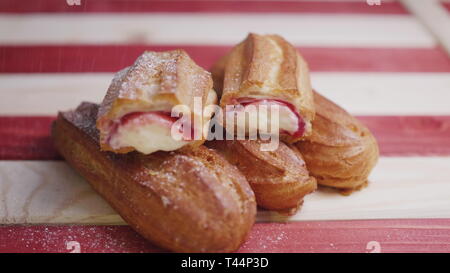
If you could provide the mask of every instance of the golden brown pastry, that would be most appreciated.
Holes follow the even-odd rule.
[[[369,130],[360,122],[343,109],[315,91],[314,96],[316,111],[316,116],[313,122],[313,130],[312,135],[305,140],[295,144],[303,155],[311,175],[315,177],[320,185],[341,189],[343,193],[349,193],[366,185],[368,176],[378,159],[379,151],[376,140]]]
[[[293,46],[281,37],[277,35],[265,35],[249,34],[245,40],[233,48],[231,52],[220,60],[212,69],[216,87],[221,96],[220,105],[224,109],[225,117],[231,117],[239,111],[250,110],[250,106],[258,107],[263,105],[269,107],[275,105],[279,107],[279,130],[281,139],[289,143],[295,142],[311,133],[311,122],[314,118],[314,106],[308,68],[307,64]],[[232,109],[226,112],[226,105],[241,105],[242,109]],[[268,124],[272,124],[273,120],[268,116]]]
[[[217,102],[216,94],[212,87],[212,79],[210,73],[195,64],[184,50],[174,50],[165,52],[146,52],[141,55],[132,66],[124,69],[116,74],[99,109],[97,124],[100,134],[100,141],[101,149],[105,151],[113,151],[117,153],[125,153],[135,150],[145,154],[149,154],[158,150],[167,151],[175,150],[187,145],[200,146],[205,140],[202,134],[202,127],[209,122],[211,116],[203,116],[203,110],[206,106]],[[185,129],[179,117],[171,117],[171,110],[176,105],[186,105],[192,113],[183,117],[191,123],[192,129]],[[194,119],[202,126],[197,126],[197,136],[193,136]],[[179,132],[179,138],[173,138],[172,127]],[[197,98],[199,107],[195,107],[195,98]]]
[[[261,151],[261,145],[263,142],[259,140],[219,140],[206,142],[206,145],[216,150],[223,155],[232,164],[236,166],[244,174],[251,186],[255,194],[257,203],[260,207],[285,213],[292,214],[296,212],[303,202],[303,197],[308,194],[314,191],[317,187],[316,180],[310,176],[300,153],[295,147],[280,143],[278,147],[275,151]]]
[[[255,219],[256,205],[253,193],[244,176],[216,152],[203,146],[174,152],[158,152],[147,156],[136,152],[125,154],[117,154],[99,151],[98,132],[95,127],[98,105],[85,102],[74,111],[60,113],[52,128],[52,133],[56,147],[61,154],[92,186],[124,219],[134,229],[147,239],[164,248],[178,252],[228,252],[236,250],[245,239]]]

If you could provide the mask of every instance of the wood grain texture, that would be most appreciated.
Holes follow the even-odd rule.
[[[370,187],[346,198],[324,188],[309,196],[302,211],[290,219],[265,211],[259,211],[259,220],[240,252],[371,252],[450,252],[450,219],[428,219],[435,217],[450,218],[449,171],[450,162],[448,89],[450,60],[422,24],[396,1],[384,0],[381,6],[368,6],[360,0],[346,1],[308,1],[301,3],[289,1],[222,1],[218,4],[205,1],[176,1],[175,6],[159,0],[126,2],[122,0],[82,0],[83,6],[67,6],[64,0],[48,0],[24,1],[6,0],[0,2],[0,95],[0,115],[18,115],[13,117],[0,117],[0,223],[45,223],[45,225],[0,225],[0,252],[66,252],[79,250],[83,252],[162,252],[130,229],[112,209],[90,188],[88,184],[58,157],[48,136],[48,128],[57,110],[64,110],[75,106],[82,100],[100,101],[112,77],[111,73],[129,64],[146,48],[163,50],[176,47],[185,47],[201,65],[207,68],[233,44],[244,38],[243,30],[280,33],[300,47],[314,72],[366,72],[362,73],[325,73],[313,75],[315,87],[353,113],[384,116],[366,116],[360,118],[376,133],[383,156],[408,156],[404,157],[383,157],[372,175]],[[121,226],[48,226],[49,223],[119,224]],[[358,220],[322,221],[328,219],[419,218],[425,219]],[[268,223],[268,221],[285,221],[289,223]],[[54,158],[59,161],[40,161]],[[94,75],[85,72],[102,72]]]
[[[0,161],[0,210],[0,223],[4,224],[17,223],[70,223],[74,221],[82,223],[119,223],[123,221],[117,214],[87,183],[64,162],[16,162]]]
[[[178,1],[175,6],[159,0],[126,2],[122,0],[104,1],[82,0],[83,7],[68,7],[63,0],[37,0],[32,2],[4,0],[0,5],[0,115],[17,115],[0,117],[0,252],[70,252],[80,247],[80,252],[161,252],[127,227],[115,212],[90,188],[88,184],[58,157],[48,136],[48,128],[57,110],[64,110],[75,106],[82,100],[100,101],[112,77],[111,73],[129,64],[145,49],[164,49],[185,47],[201,65],[207,68],[233,44],[243,39],[247,30],[266,33],[280,33],[300,47],[312,69],[315,87],[353,113],[370,116],[360,117],[374,132],[379,142],[383,157],[372,175],[370,187],[347,198],[326,189],[321,189],[308,197],[300,213],[288,219],[272,212],[261,211],[249,239],[239,251],[246,252],[450,252],[450,201],[449,88],[450,60],[431,33],[396,1],[384,0],[380,7],[366,5],[362,0],[344,1],[308,1],[301,3],[289,1],[247,1],[240,3],[228,0],[213,4],[206,1]],[[48,226],[52,223],[117,224],[121,226]],[[2,224],[42,223],[46,225],[1,225]],[[448,0],[443,5],[450,11]],[[54,158],[59,161],[41,161]],[[334,221],[328,219],[355,219]]]
[[[370,183],[368,188],[345,197],[332,190],[322,189],[305,197],[305,203],[301,210],[295,215],[289,218],[269,211],[260,211],[258,215],[258,221],[330,220],[355,219],[439,218],[450,218],[450,171],[448,167],[450,163],[450,157],[382,157],[369,178]],[[0,204],[0,223],[5,224],[40,223],[56,223],[123,224],[123,222],[107,204],[95,194],[84,179],[75,173],[65,162],[39,161],[0,161]]]
[[[66,13],[91,12],[101,13],[108,12],[112,12],[131,13],[136,12],[140,13],[145,12],[197,12],[202,13],[206,12],[225,13],[252,12],[251,13],[352,13],[365,14],[409,14],[399,2],[393,2],[384,0],[383,5],[377,6],[370,6],[361,1],[341,1],[337,2],[323,1],[234,1],[227,0],[217,1],[200,1],[196,0],[182,1],[175,0],[169,1],[158,0],[142,1],[112,0],[84,0],[80,6],[69,6],[64,1],[56,0],[36,0],[29,3],[11,0],[3,0],[0,5],[0,12],[7,13],[68,12]]]
[[[312,46],[381,47],[432,47],[436,46],[436,41],[413,16],[380,14],[368,16],[359,14],[346,15],[338,14],[329,14],[325,16],[318,14],[305,14],[301,16],[289,13],[260,14],[254,13],[223,14],[211,13],[155,13],[150,16],[146,14],[115,14],[111,13],[99,14],[80,13],[67,15],[59,13],[47,14],[43,13],[26,15],[8,13],[0,15],[0,43],[18,45],[35,44],[130,44],[135,43],[159,45],[164,44],[221,45],[233,45],[244,39],[247,32],[264,33],[277,33],[295,45]],[[179,23],[184,23],[182,28]]]
[[[259,223],[255,224],[246,243],[237,251],[243,253],[280,252],[354,252],[358,253],[379,252],[450,252],[450,219],[409,219],[407,220],[363,220],[341,221],[311,221],[287,223]],[[127,226],[0,226],[0,252],[98,252],[102,253],[119,252],[163,252],[164,250],[158,248],[149,243]]]
[[[311,74],[313,86],[318,92],[329,98],[353,114],[358,115],[450,115],[450,108],[447,103],[450,99],[450,93],[447,89],[450,85],[450,73],[403,73],[333,72],[316,72]],[[113,77],[112,73],[34,73],[30,74],[0,74],[0,93],[2,97],[0,101],[0,115],[55,115],[57,111],[71,109],[83,101],[97,102],[101,101]]]
[[[100,46],[94,45],[74,45],[10,46],[4,45],[0,47],[0,73],[40,73],[115,72],[133,63],[137,57],[145,51],[164,51],[183,48],[199,66],[209,69],[222,56],[229,52],[231,46],[191,45],[178,45],[104,45]],[[450,59],[441,48],[390,48],[334,47],[329,46],[325,47],[299,47],[298,49],[302,55],[308,62],[310,70],[316,72],[326,71],[357,72],[450,72]]]

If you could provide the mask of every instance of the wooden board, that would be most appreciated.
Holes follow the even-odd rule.
[[[165,50],[182,47],[203,67],[208,68],[234,44],[243,39],[248,31],[282,34],[297,46],[311,66],[313,86],[359,117],[373,131],[379,142],[382,158],[372,174],[370,187],[347,197],[322,189],[307,197],[301,212],[289,218],[265,211],[258,211],[258,219],[247,241],[239,251],[248,252],[450,252],[450,106],[450,59],[441,45],[443,40],[433,30],[436,26],[443,31],[432,17],[426,15],[428,28],[398,1],[383,0],[381,6],[369,6],[363,1],[243,1],[223,0],[218,3],[209,1],[135,1],[131,3],[120,0],[81,1],[81,6],[68,6],[63,0],[42,0],[29,3],[11,0],[4,0],[0,5],[0,252],[152,252],[161,250],[148,243],[130,229],[121,219],[55,152],[49,134],[49,127],[57,111],[72,108],[83,100],[100,101],[112,77],[112,73],[130,64],[143,50]],[[449,2],[434,7],[447,11]]]
[[[450,98],[450,73],[432,73],[428,72],[418,73],[386,73],[378,72],[374,73],[342,72],[312,72],[311,77],[316,90],[339,104],[353,114],[364,115],[450,115],[450,109],[448,102]],[[54,115],[58,110],[74,108],[83,101],[98,102],[102,100],[113,76],[113,73],[43,73],[45,74],[35,73],[31,74],[7,74],[0,75],[0,92],[2,96],[0,103],[0,115]],[[426,92],[430,89],[434,92]],[[407,97],[407,103],[403,102]]]
[[[330,220],[341,219],[371,219],[432,218],[450,218],[450,168],[450,157],[382,157],[370,178],[371,183],[367,189],[355,193],[350,196],[343,196],[331,190],[322,189],[313,194],[307,196],[302,210],[294,216],[287,218],[277,213],[260,211],[258,215],[258,221]],[[89,185],[64,162],[28,161],[0,161],[0,191],[2,195],[2,205],[0,209],[0,222],[7,224],[40,223],[53,223],[76,224],[82,223],[97,224],[124,224],[118,215],[91,189]],[[434,175],[439,172],[439,176]]]
[[[155,13],[150,16],[146,14],[123,14],[119,16],[108,13],[99,15],[91,14],[73,14],[69,15],[59,14],[34,14],[26,16],[13,14],[4,15],[0,16],[0,43],[7,44],[109,44],[143,43],[160,44],[190,44],[229,45],[237,43],[243,39],[243,32],[270,33],[278,33],[296,45],[322,45],[389,47],[427,47],[435,45],[435,40],[415,18],[403,15],[389,15],[367,16],[356,14],[345,16],[330,14],[325,17],[317,14],[307,14],[300,16],[293,14],[263,14],[243,13],[235,14],[181,13],[171,14]],[[182,29],[192,29],[196,32],[187,32]],[[182,20],[183,26],[178,25]],[[301,28],[301,35],[297,34]],[[220,35],[216,31],[220,29]],[[370,35],[366,34],[370,29]]]
[[[247,240],[238,251],[248,253],[275,252],[356,252],[365,253],[400,252],[450,252],[450,219],[410,219],[408,220],[364,220],[342,221],[311,221],[286,223],[259,223],[255,224]],[[17,252],[70,252],[74,253],[83,252],[98,252],[102,253],[119,252],[161,252],[165,251],[149,243],[127,226],[66,226],[6,226],[0,227],[0,253],[8,251]]]

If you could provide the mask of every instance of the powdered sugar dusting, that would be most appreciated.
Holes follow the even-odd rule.
[[[70,253],[100,252],[104,253],[119,252],[158,252],[163,251],[148,242],[128,226],[81,226],[76,225],[72,226],[6,226],[0,227],[0,249],[7,249],[11,252],[61,252]]]
[[[161,196],[161,199],[164,207],[168,207],[171,203],[170,199],[164,196]]]
[[[194,96],[203,97],[203,103],[212,87],[212,79],[210,73],[198,66],[193,61],[183,49],[163,52],[145,52],[139,56],[133,65],[116,73],[99,110],[99,118],[110,112],[114,106],[115,100],[120,99],[135,100],[140,102],[145,101],[151,103],[155,96],[162,93],[171,94],[178,100],[177,104],[180,103],[192,107],[193,100]],[[122,111],[113,111],[118,115],[127,114]],[[132,107],[128,109],[120,109],[128,112],[133,111]]]
[[[274,227],[269,234],[266,230],[262,230],[258,228],[254,228],[251,233],[248,240],[242,245],[241,250],[252,249],[256,249],[262,252],[277,252],[277,250],[282,249],[285,244],[290,241],[288,234],[284,230],[284,224],[274,225]]]
[[[98,140],[98,132],[95,126],[95,122],[97,117],[98,105],[93,103],[88,102],[84,102],[78,106],[76,110],[72,111],[64,112],[62,114],[66,120],[70,122],[76,127],[80,129],[85,133],[95,140]]]
[[[122,84],[122,80],[125,78],[131,67],[128,67],[121,70],[115,74],[112,81],[102,102],[98,111],[98,117],[104,116],[106,113],[110,111],[112,107],[114,102],[118,97],[120,94],[120,89]]]
[[[167,90],[174,92],[177,84],[176,79],[177,63],[181,53],[181,51],[170,51],[168,52],[145,52],[138,58],[129,72],[122,79],[122,84],[119,93],[119,97],[125,97],[131,99],[136,99],[142,97],[151,98],[152,95],[161,91],[162,86]]]

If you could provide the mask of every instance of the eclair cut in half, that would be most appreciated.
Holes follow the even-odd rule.
[[[218,80],[223,82],[222,89],[218,91],[221,96],[220,105],[225,112],[226,121],[238,111],[247,111],[260,110],[259,106],[265,105],[269,112],[271,106],[278,106],[279,119],[275,121],[268,112],[267,117],[261,116],[261,110],[258,117],[259,121],[265,120],[269,126],[278,120],[280,137],[284,141],[290,143],[295,142],[310,134],[312,130],[311,123],[314,118],[314,104],[307,63],[292,45],[278,35],[265,35],[249,34],[245,40],[233,48],[231,52],[220,61],[212,69],[213,75],[220,75]],[[241,107],[226,111],[229,105],[241,106]]]
[[[201,128],[210,121],[210,116],[203,116],[203,108],[211,104],[215,104],[217,100],[216,94],[212,87],[212,79],[210,73],[195,64],[183,49],[163,52],[144,52],[133,65],[118,72],[115,76],[99,109],[96,125],[100,133],[100,146],[103,151],[112,151],[118,153],[125,153],[136,150],[144,154],[148,154],[158,151],[173,151],[187,145],[200,146],[205,140],[201,133],[198,137],[194,137],[194,120],[200,121]],[[191,109],[191,114],[187,116],[175,116],[171,115],[172,108],[177,105],[183,105]],[[176,123],[180,118],[191,119],[192,127],[188,130],[182,126],[183,122]],[[201,111],[194,111],[194,102],[196,98],[201,104]],[[177,138],[173,137],[173,129],[182,137]]]

